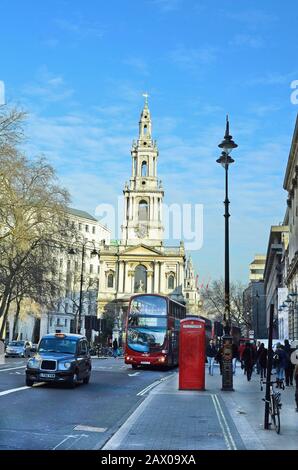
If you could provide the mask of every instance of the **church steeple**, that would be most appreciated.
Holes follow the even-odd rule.
[[[156,143],[152,138],[152,127],[150,111],[148,105],[148,95],[144,93],[145,101],[141,114],[139,124],[139,135],[138,140],[133,142],[131,151],[132,159],[132,173],[129,185],[124,188],[125,204],[125,213],[124,222],[122,226],[122,242],[126,244],[137,244],[141,242],[155,246],[161,246],[163,236],[162,215],[162,202],[164,194],[161,184],[157,177],[157,167],[158,151]]]
[[[151,120],[150,111],[148,105],[148,98],[149,94],[145,93],[142,95],[146,98],[145,99],[144,107],[142,111],[141,116],[139,123],[139,140],[145,139],[146,140],[151,140],[152,129],[151,124]]]

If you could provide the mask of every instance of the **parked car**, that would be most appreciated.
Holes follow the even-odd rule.
[[[31,342],[24,340],[15,340],[9,342],[6,348],[5,355],[5,357],[17,357],[15,356],[22,357],[29,357],[33,354],[31,352],[32,344]]]
[[[26,369],[26,385],[31,386],[36,382],[44,382],[67,383],[72,387],[81,382],[88,384],[90,379],[92,366],[87,340],[85,336],[74,334],[60,333],[44,335],[39,343],[36,354],[28,361]]]

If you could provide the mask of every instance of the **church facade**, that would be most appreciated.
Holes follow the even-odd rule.
[[[139,135],[137,140],[133,142],[131,151],[132,163],[130,181],[126,183],[123,191],[124,197],[124,219],[121,228],[121,240],[113,243],[102,245],[100,251],[100,262],[98,300],[98,316],[102,318],[107,311],[113,314],[120,320],[121,329],[121,320],[127,309],[130,297],[136,293],[154,293],[168,296],[182,303],[196,302],[198,293],[194,280],[194,273],[187,272],[191,277],[190,281],[186,284],[186,256],[183,242],[178,246],[164,246],[164,233],[162,209],[164,194],[162,184],[158,177],[157,167],[159,154],[156,141],[152,139],[152,124],[150,112],[146,98],[139,122]],[[186,287],[188,299],[184,296]]]

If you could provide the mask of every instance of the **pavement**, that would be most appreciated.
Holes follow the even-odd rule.
[[[249,383],[247,379],[238,365],[234,379],[234,392],[221,391],[221,377],[217,366],[213,376],[209,376],[206,367],[206,391],[190,391],[178,390],[178,370],[153,384],[147,396],[102,448],[104,450],[258,450],[298,450],[298,414],[295,410],[295,387],[288,387],[282,392],[281,427],[281,432],[278,436],[274,429],[264,430],[264,398],[265,390],[260,390],[260,376],[254,373]]]

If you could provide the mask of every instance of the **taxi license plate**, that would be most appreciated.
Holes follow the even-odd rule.
[[[55,378],[55,374],[44,373],[40,373],[40,377],[45,378]]]
[[[141,361],[141,364],[148,365],[150,365],[150,362],[146,361]]]

